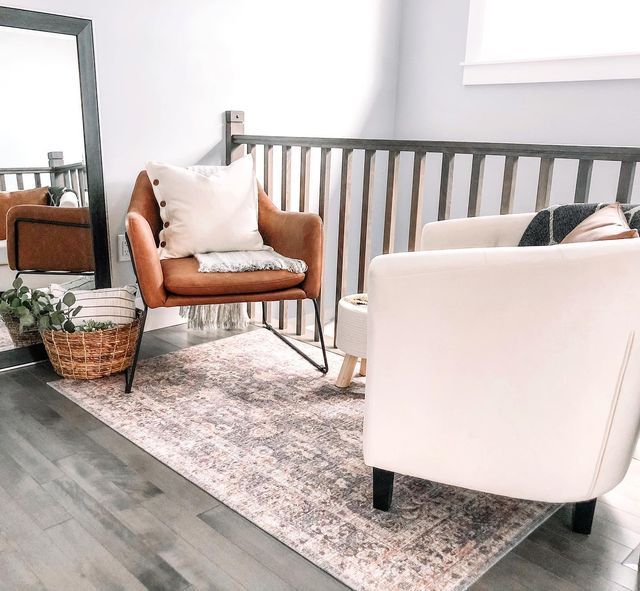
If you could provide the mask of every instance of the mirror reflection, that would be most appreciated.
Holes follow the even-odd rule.
[[[0,290],[4,305],[0,302],[0,352],[41,342],[37,328],[29,329],[29,310],[33,303],[29,289],[41,289],[57,293],[64,292],[72,286],[76,289],[93,289],[94,260],[89,211],[77,47],[74,36],[0,26],[0,70],[3,74],[4,87],[0,97]]]

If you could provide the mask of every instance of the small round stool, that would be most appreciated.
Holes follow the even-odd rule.
[[[358,358],[360,358],[360,375],[366,376],[366,350],[367,318],[367,294],[357,294],[344,297],[339,301],[336,332],[336,346],[346,354],[336,382],[337,386],[341,388],[348,387],[352,379]]]

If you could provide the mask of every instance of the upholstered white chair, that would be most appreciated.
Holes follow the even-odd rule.
[[[430,223],[423,228],[421,252],[384,255],[373,260],[369,270],[368,358],[364,434],[364,459],[373,469],[374,507],[385,510],[390,507],[394,472],[505,496],[558,503],[575,502],[574,530],[589,534],[596,498],[621,482],[628,468],[640,426],[640,239],[522,248],[516,246],[533,214],[473,218]]]

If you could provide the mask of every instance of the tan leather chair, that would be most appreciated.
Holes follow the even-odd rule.
[[[248,302],[262,302],[264,319],[267,302],[310,299],[314,302],[315,317],[323,353],[323,365],[316,363],[264,320],[264,325],[321,372],[328,372],[326,352],[318,308],[323,266],[323,230],[321,217],[313,213],[284,212],[277,208],[259,185],[259,230],[266,244],[285,256],[304,260],[309,268],[305,274],[298,274],[280,270],[233,273],[199,273],[196,257],[160,260],[158,253],[158,238],[162,225],[159,209],[147,172],[141,171],[136,181],[126,219],[126,233],[134,268],[144,305],[141,321],[141,331],[133,364],[126,374],[125,392],[129,393],[132,387],[147,309],[151,308]]]
[[[95,269],[92,234],[88,208],[67,208],[44,205],[16,205],[9,209],[7,215],[7,256],[10,269],[17,271],[17,275],[25,273],[48,274],[92,274]]]

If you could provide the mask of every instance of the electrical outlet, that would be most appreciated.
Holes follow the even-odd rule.
[[[118,258],[119,262],[123,262],[130,261],[131,257],[125,235],[123,234],[117,236],[118,240]]]

